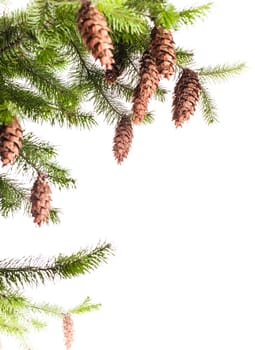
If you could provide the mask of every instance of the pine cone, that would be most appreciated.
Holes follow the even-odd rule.
[[[105,73],[105,81],[108,83],[116,83],[118,77],[120,76],[121,72],[121,67],[119,65],[115,64],[113,64],[111,69],[107,69]]]
[[[113,53],[112,54],[113,46],[112,41],[109,35],[110,30],[108,26],[105,18],[103,14],[98,11],[95,7],[91,5],[90,1],[84,0],[81,2],[83,3],[78,13],[77,22],[78,29],[83,39],[83,41],[88,50],[92,51],[92,55],[96,60],[99,59],[101,63],[101,65],[106,67],[106,69],[111,69],[114,62]]]
[[[156,61],[152,54],[151,50],[151,46],[150,44],[144,53],[142,57],[140,71],[140,79],[138,84],[133,93],[133,101],[132,112],[133,116],[132,119],[135,124],[141,123],[144,117],[148,110],[148,106],[149,100],[152,96],[156,90],[158,86],[160,78],[159,73],[156,66]]]
[[[9,124],[0,128],[0,155],[2,163],[2,166],[6,166],[8,164],[13,164],[15,161],[16,156],[19,156],[22,145],[22,140],[23,132],[21,128],[20,124],[17,118],[14,118],[12,122]]]
[[[30,199],[32,204],[31,212],[33,217],[34,217],[34,223],[38,224],[40,227],[42,223],[46,222],[48,217],[50,213],[51,191],[50,187],[46,179],[46,175],[40,171],[31,191],[31,195]]]
[[[201,88],[199,81],[199,77],[197,73],[187,68],[182,70],[183,71],[181,76],[176,85],[174,90],[173,107],[173,116],[172,118],[175,122],[176,127],[182,126],[183,122],[190,119],[190,115],[194,114],[197,102],[199,99],[199,95]]]
[[[66,350],[72,349],[71,348],[71,346],[73,342],[74,334],[73,321],[71,315],[68,313],[64,315],[63,322],[63,331],[65,343]]]
[[[173,75],[174,71],[174,67],[176,63],[176,55],[173,38],[171,32],[160,27],[154,27],[151,34],[152,54],[156,59],[156,65],[159,72],[163,77],[169,79]]]
[[[131,120],[129,116],[124,116],[119,122],[116,128],[115,133],[113,149],[114,155],[119,165],[124,159],[125,158],[127,158],[132,142],[133,136],[133,132]]]

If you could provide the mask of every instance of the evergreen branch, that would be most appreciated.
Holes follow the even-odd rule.
[[[53,101],[39,95],[35,92],[25,86],[21,86],[13,81],[6,80],[4,84],[5,91],[4,89],[5,98],[15,104],[20,114],[25,115],[35,122],[41,121],[43,120],[48,122],[52,125],[58,124],[61,126],[74,127],[72,126],[84,128],[85,127],[90,128],[97,123],[91,113],[84,113],[75,108],[77,106],[66,106],[61,103],[61,101]],[[67,104],[68,100],[64,103]]]
[[[27,302],[26,298],[25,298],[17,292],[10,290],[5,289],[3,290],[0,289],[0,313],[3,314],[10,316],[15,316],[18,312],[24,308]]]
[[[187,66],[193,63],[193,59],[194,55],[192,51],[188,51],[183,49],[179,47],[177,47],[176,50],[176,57],[177,65],[180,66]]]
[[[23,171],[27,178],[28,172],[30,170],[31,175],[32,179],[35,175],[35,171],[37,173],[42,172],[46,173],[49,180],[52,184],[57,185],[59,189],[66,188],[71,188],[75,187],[75,180],[70,177],[70,171],[59,166],[55,159],[57,153],[54,147],[47,142],[42,141],[37,138],[31,133],[23,136],[23,144],[20,155],[17,160],[15,165],[18,171]]]
[[[129,114],[129,112],[123,105],[116,97],[117,96],[112,96],[110,89],[116,89],[116,87],[110,87],[103,82],[102,77],[102,73],[87,61],[83,56],[77,45],[74,41],[70,41],[70,45],[71,44],[79,61],[82,71],[80,75],[83,79],[80,83],[80,87],[84,92],[87,96],[87,100],[92,101],[93,103],[94,109],[97,114],[102,114],[106,115],[106,118],[110,123],[117,119],[122,117],[125,114]]]
[[[3,315],[0,315],[0,333],[5,333],[5,334],[14,336],[18,338],[28,332],[28,330],[23,324],[18,322],[15,318],[12,318],[12,320],[9,316],[7,320]]]
[[[216,81],[221,80],[225,80],[240,73],[246,66],[245,63],[236,63],[238,64],[226,65],[228,64],[217,65],[212,67],[212,66],[207,67],[198,69],[198,72],[200,79],[207,81],[207,80]]]
[[[199,100],[202,113],[205,120],[208,124],[212,124],[216,122],[218,122],[217,111],[217,110],[216,106],[207,89],[205,86],[201,86],[200,96],[200,100]]]
[[[86,312],[89,312],[97,310],[101,307],[101,304],[91,304],[91,300],[90,297],[87,297],[84,301],[75,307],[68,310],[68,313],[73,314],[82,314]]]
[[[50,211],[49,217],[47,219],[46,223],[48,224],[52,223],[54,224],[58,224],[60,223],[59,212],[60,214],[60,209],[56,208],[51,208]]]
[[[113,252],[111,245],[106,243],[99,244],[94,250],[85,249],[81,250],[71,255],[59,255],[57,258],[43,259],[39,257],[32,257],[16,259],[2,260],[0,262],[0,285],[8,287],[11,286],[24,286],[25,284],[36,285],[40,283],[44,283],[47,281],[54,281],[56,278],[65,279],[85,274],[96,269],[101,263],[105,263],[107,259]]]
[[[149,17],[149,19],[153,19],[157,18],[158,14],[164,10],[164,9],[167,5],[167,1],[161,0],[138,0],[140,1],[132,0],[126,0],[124,3],[127,7],[131,9],[135,9],[137,13],[140,13],[141,15]]]
[[[23,203],[28,201],[29,195],[29,194],[28,190],[24,188],[16,181],[12,180],[5,175],[4,174],[0,174],[0,211],[2,215],[6,217],[9,213],[13,213],[17,210],[21,208]]]
[[[30,302],[31,301],[27,302],[25,306],[26,310],[29,310],[33,312],[31,313],[39,314],[48,315],[48,316],[61,318],[65,313],[65,309],[59,306],[60,305],[55,305],[47,303],[38,303]]]
[[[214,3],[210,2],[209,3],[196,7],[191,7],[180,11],[179,14],[179,20],[180,24],[188,25],[189,24],[194,24],[197,19],[200,19],[206,16],[208,12],[211,8],[213,4]]]
[[[157,26],[161,25],[166,29],[177,29],[177,26],[180,19],[180,16],[176,9],[172,4],[169,4],[165,7],[157,14],[156,21],[155,21]]]
[[[121,33],[122,38],[130,38],[135,35],[140,36],[147,32],[147,25],[145,21],[143,16],[140,16],[131,9],[123,6],[123,1],[110,0],[97,1],[97,7],[99,11],[103,13],[107,19],[108,24],[114,32]]]

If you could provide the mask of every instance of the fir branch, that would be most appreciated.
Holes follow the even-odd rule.
[[[5,333],[5,334],[17,337],[19,340],[20,336],[21,336],[28,332],[28,330],[22,323],[18,322],[16,318],[12,318],[8,317],[8,320],[4,315],[0,315],[0,333]]]
[[[50,211],[49,217],[47,219],[46,223],[48,224],[52,223],[53,224],[59,224],[60,222],[59,213],[60,215],[60,209],[58,208],[51,208]]]
[[[89,312],[97,310],[101,307],[101,304],[92,304],[91,301],[90,297],[87,297],[84,301],[75,307],[68,310],[68,313],[73,314],[83,314],[85,312]]]
[[[104,114],[108,122],[111,123],[125,114],[129,114],[129,112],[123,105],[117,97],[112,95],[111,89],[116,89],[116,87],[109,87],[102,79],[102,72],[89,62],[82,54],[78,46],[74,41],[70,41],[75,54],[79,61],[81,71],[79,75],[80,78],[84,78],[80,82],[80,87],[84,92],[85,96],[84,101],[92,101],[93,103],[94,111],[98,114]]]
[[[5,217],[9,216],[8,215],[8,214],[13,213],[22,207],[22,204],[27,202],[29,197],[29,193],[27,189],[22,187],[18,182],[9,178],[5,175],[4,174],[0,174],[0,213]]]
[[[25,306],[27,302],[26,298],[19,293],[15,291],[7,289],[1,290],[0,288],[0,313],[10,316],[14,316],[22,310]]]
[[[98,10],[104,14],[107,20],[108,24],[114,32],[121,33],[123,38],[135,36],[141,36],[147,32],[147,24],[143,16],[140,16],[130,8],[124,7],[123,5],[123,1],[109,0],[105,0],[101,1],[97,0],[97,6]]]
[[[203,116],[205,120],[208,124],[212,124],[216,122],[218,122],[217,111],[217,109],[215,103],[211,97],[207,88],[203,85],[201,85],[200,98],[199,103],[200,101],[200,106]]]
[[[68,256],[60,254],[58,257],[54,258],[44,259],[40,257],[31,257],[0,260],[0,285],[7,287],[14,286],[22,287],[26,284],[33,285],[43,284],[47,281],[53,281],[57,279],[66,279],[85,274],[94,270],[99,267],[100,264],[106,262],[108,257],[114,253],[110,244],[103,243],[91,250],[89,249],[84,249]]]
[[[19,172],[23,172],[27,177],[30,171],[31,176],[31,180],[37,173],[42,172],[46,173],[49,180],[52,184],[56,185],[59,189],[66,188],[74,188],[76,184],[74,179],[70,175],[70,171],[59,166],[55,159],[57,154],[55,147],[46,142],[40,140],[31,133],[24,135],[22,149],[19,157],[17,158],[15,166]]]
[[[208,11],[210,10],[213,4],[214,3],[210,2],[209,3],[196,7],[192,7],[179,11],[179,23],[182,24],[186,25],[193,24],[195,23],[197,19],[200,19],[206,16],[207,16]]]
[[[177,47],[176,50],[176,57],[177,65],[180,66],[187,66],[193,63],[194,53],[192,51],[188,51],[183,49],[179,47]]]
[[[176,9],[172,4],[168,4],[166,7],[162,8],[162,9],[157,15],[155,22],[157,26],[162,26],[166,29],[177,29],[178,23],[180,19],[180,16]]]
[[[224,64],[213,66],[206,67],[198,69],[198,73],[200,78],[204,81],[211,81],[213,82],[221,80],[225,80],[234,76],[238,74],[246,67],[245,63],[236,63],[238,64],[234,64],[230,65]]]

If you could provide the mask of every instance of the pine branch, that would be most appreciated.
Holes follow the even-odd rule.
[[[31,181],[34,181],[34,177],[37,176],[37,173],[42,172],[46,173],[49,180],[52,184],[56,185],[60,189],[67,188],[67,189],[75,187],[75,181],[70,175],[70,171],[59,166],[56,160],[57,153],[55,148],[47,142],[41,141],[31,133],[23,136],[23,144],[22,149],[20,155],[17,159],[14,168],[16,172],[20,172],[28,178],[29,174],[30,174]]]
[[[23,203],[27,203],[29,197],[29,193],[27,189],[22,187],[18,182],[9,178],[5,175],[4,174],[0,174],[0,213],[5,217],[9,216],[8,215],[8,214],[13,213],[21,208]]]
[[[200,78],[204,81],[210,81],[215,82],[219,80],[225,80],[234,76],[238,74],[246,67],[245,63],[236,63],[238,64],[234,64],[230,65],[224,64],[202,68],[198,69],[198,73]]]
[[[117,88],[113,86],[109,87],[102,79],[103,75],[101,70],[100,70],[94,65],[90,63],[86,57],[82,56],[82,53],[80,49],[74,41],[69,42],[72,46],[74,52],[79,61],[79,79],[83,79],[80,82],[80,87],[83,91],[85,96],[84,100],[91,101],[93,102],[94,111],[98,114],[104,114],[108,122],[111,123],[113,122],[124,114],[129,114],[129,112],[118,99],[118,97],[112,95],[112,91]],[[118,89],[122,88],[118,84]],[[129,93],[128,91],[125,92]]]
[[[124,40],[128,38],[135,37],[133,36],[139,37],[147,32],[147,24],[143,16],[140,16],[130,8],[125,7],[123,6],[124,2],[120,1],[105,0],[103,1],[97,1],[97,7],[100,12],[104,13],[107,19],[108,24],[113,32],[118,32]]]
[[[203,85],[201,86],[200,97],[200,105],[203,116],[205,120],[208,124],[212,124],[216,122],[218,122],[217,111],[217,109],[215,103],[211,97],[209,93],[207,88]]]
[[[162,8],[162,9],[157,15],[155,22],[157,26],[162,26],[166,29],[177,29],[180,18],[180,16],[178,12],[175,7],[171,4],[168,4],[166,7]]]
[[[26,284],[33,285],[37,285],[40,283],[46,283],[46,281],[53,281],[57,279],[65,279],[70,278],[87,273],[96,269],[101,263],[105,263],[107,259],[113,252],[112,248],[110,244],[104,243],[105,244],[100,244],[92,250],[86,249],[81,250],[71,255],[59,255],[57,258],[43,259],[39,257],[32,257],[16,259],[2,260],[0,262],[0,285],[7,287],[12,286],[20,286],[22,287]]]
[[[18,110],[18,114],[23,115],[36,122],[40,122],[43,120],[50,123],[53,126],[57,124],[61,126],[73,127],[74,126],[84,128],[84,127],[89,128],[96,124],[93,114],[81,112],[78,108],[78,102],[77,102],[77,107],[71,103],[71,106],[62,105],[61,101],[56,101],[48,99],[45,97],[41,96],[23,84],[21,85],[7,79],[4,84],[4,92],[5,98],[14,104]],[[64,103],[67,104],[68,101]]]
[[[191,51],[188,51],[183,49],[179,47],[177,47],[176,50],[176,57],[177,65],[180,66],[187,66],[193,63],[194,55],[195,54]]]
[[[86,297],[84,301],[75,307],[68,310],[68,313],[73,314],[83,314],[85,312],[89,312],[97,310],[101,307],[101,304],[91,304],[91,300],[90,297]]]
[[[191,25],[195,23],[197,19],[200,19],[206,16],[207,16],[208,11],[210,10],[213,4],[214,3],[210,2],[209,3],[196,7],[191,7],[180,11],[179,14],[179,23],[182,24],[187,25],[191,24]]]

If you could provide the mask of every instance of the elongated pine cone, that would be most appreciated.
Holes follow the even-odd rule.
[[[125,116],[123,117],[122,117],[117,126],[115,132],[113,151],[115,158],[120,165],[123,160],[125,159],[123,158],[127,158],[132,142],[133,136],[133,130],[131,120],[129,116]]]
[[[22,145],[22,140],[23,132],[21,128],[20,124],[17,118],[14,118],[12,122],[10,124],[0,127],[0,155],[2,163],[2,166],[6,166],[8,164],[13,164],[15,161],[15,157],[19,156]]]
[[[107,25],[106,19],[103,14],[98,11],[95,7],[91,5],[90,1],[83,0],[82,5],[78,13],[77,22],[77,26],[80,33],[83,39],[83,41],[87,49],[91,51],[93,56],[96,60],[99,59],[101,63],[101,65],[106,67],[106,69],[111,69],[114,62],[113,54],[112,52],[113,48],[113,44],[109,34],[110,29]]]
[[[199,99],[199,95],[201,88],[199,81],[199,77],[197,73],[189,69],[184,68],[181,76],[176,85],[174,90],[173,107],[173,116],[172,118],[175,123],[176,127],[182,126],[183,122],[190,119],[190,115],[194,114],[197,102]]]
[[[46,222],[50,213],[51,204],[50,206],[51,198],[51,190],[49,185],[46,179],[46,175],[44,173],[40,172],[32,188],[31,192],[31,196],[30,198],[32,206],[31,209],[32,216],[34,217],[34,223],[38,224],[39,228],[40,227],[42,223]]]
[[[63,320],[63,331],[65,344],[66,350],[72,349],[71,348],[74,337],[74,332],[73,321],[71,315],[68,313],[64,315]]]
[[[156,61],[152,54],[151,50],[151,46],[150,44],[144,53],[141,60],[140,75],[140,79],[138,84],[134,90],[132,102],[133,102],[132,109],[132,119],[134,124],[138,124],[142,122],[146,113],[147,113],[149,101],[152,96],[156,90],[159,84],[160,76],[156,66]]]
[[[107,69],[105,73],[105,81],[108,83],[116,83],[117,79],[120,75],[121,73],[121,69],[120,65],[114,64],[113,64],[111,69]]]
[[[151,34],[152,55],[156,58],[156,65],[159,72],[163,77],[169,79],[173,75],[176,62],[176,57],[175,44],[170,30],[166,30],[161,27],[154,27]]]

